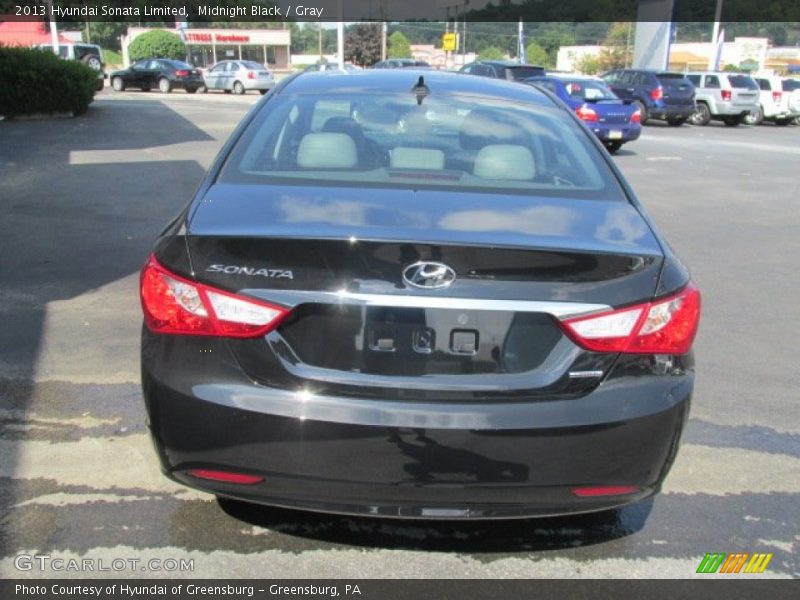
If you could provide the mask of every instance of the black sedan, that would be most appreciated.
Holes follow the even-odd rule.
[[[142,381],[150,428],[164,473],[175,481],[219,495],[266,504],[362,515],[448,519],[516,517],[604,511],[657,493],[675,457],[695,381],[692,348],[700,313],[700,294],[597,139],[565,105],[531,86],[433,71],[370,70],[353,73],[312,73],[286,78],[245,118],[221,152],[193,199],[159,237],[142,271]]]
[[[144,59],[137,61],[127,69],[115,71],[110,74],[110,80],[112,87],[115,91],[123,91],[129,87],[138,88],[144,91],[150,91],[154,86],[164,93],[168,93],[177,88],[183,89],[188,93],[194,93],[205,84],[201,72],[185,62],[177,60],[154,58],[152,59]]]

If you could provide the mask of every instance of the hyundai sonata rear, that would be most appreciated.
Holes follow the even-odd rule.
[[[363,515],[434,518],[485,518],[533,516],[599,511],[639,500],[658,491],[675,456],[692,393],[694,370],[691,348],[699,320],[700,297],[687,272],[655,230],[608,155],[571,112],[529,86],[452,74],[405,71],[306,74],[284,81],[249,114],[222,151],[190,205],[160,236],[142,272],[142,378],[150,426],[164,472],[174,480],[212,493],[265,504]]]

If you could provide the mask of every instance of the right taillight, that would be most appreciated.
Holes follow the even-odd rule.
[[[641,123],[641,111],[640,109],[636,109],[630,118],[630,122],[635,124],[640,123]]]
[[[691,283],[680,292],[669,297],[646,303],[614,310],[600,314],[563,320],[562,324],[569,336],[579,345],[589,350],[599,352],[620,352],[638,354],[685,354],[690,350],[698,328],[701,303],[699,290]]]
[[[659,86],[659,87],[655,88],[650,92],[650,96],[652,100],[656,101],[662,98],[663,96],[663,88]]]
[[[288,313],[287,309],[236,295],[182,278],[164,268],[152,255],[142,270],[140,284],[141,300],[146,326],[155,333],[247,338],[263,336],[278,325]]]

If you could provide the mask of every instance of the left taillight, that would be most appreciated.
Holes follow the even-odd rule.
[[[636,109],[630,118],[630,122],[635,124],[637,123],[641,123],[641,111],[640,109]]]
[[[197,335],[245,338],[262,336],[276,327],[290,312],[284,308],[246,298],[185,279],[167,270],[151,255],[141,272],[140,293],[146,326],[153,332],[168,334]]]
[[[596,111],[590,107],[585,104],[577,108],[575,112],[578,117],[582,120],[586,122],[598,122],[598,115]]]
[[[567,319],[561,322],[566,332],[578,345],[595,352],[619,352],[637,354],[686,354],[691,348],[699,323],[701,302],[699,290],[691,283],[680,292],[672,296],[654,301],[585,317]]]

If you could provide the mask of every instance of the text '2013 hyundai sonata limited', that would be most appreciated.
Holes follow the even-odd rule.
[[[640,500],[658,491],[673,461],[688,412],[694,377],[692,346],[699,320],[700,296],[687,271],[657,232],[605,149],[565,106],[535,88],[510,82],[427,71],[382,71],[308,73],[284,80],[249,113],[226,144],[190,203],[159,237],[141,275],[143,389],[152,433],[164,473],[178,482],[222,496],[273,505],[339,513],[422,518],[487,518],[537,516],[600,511]]]

